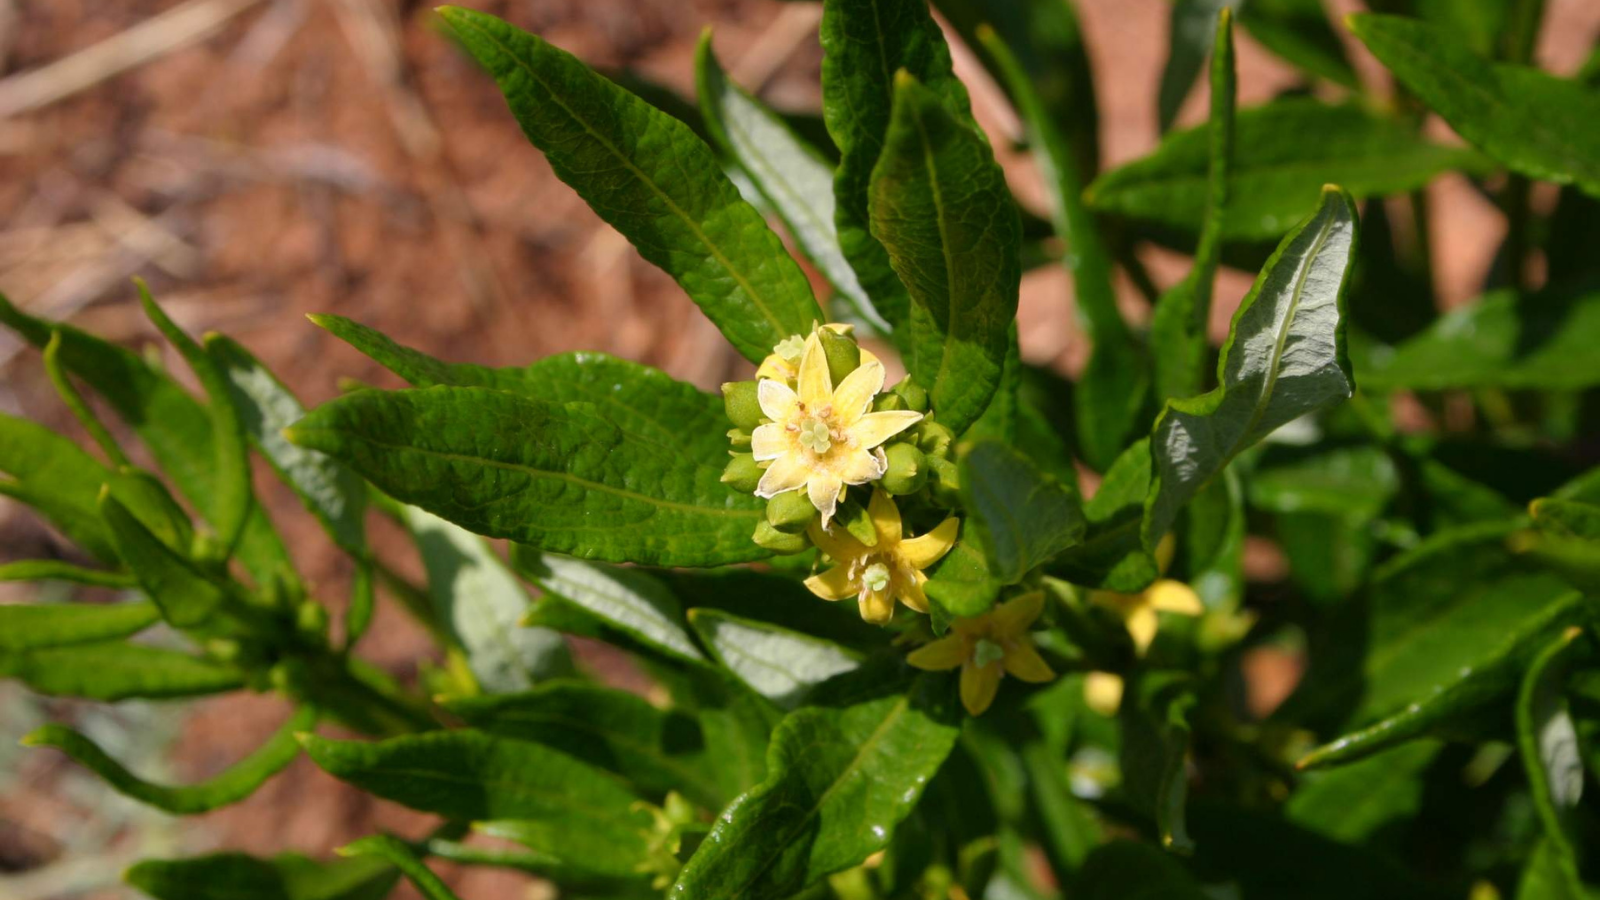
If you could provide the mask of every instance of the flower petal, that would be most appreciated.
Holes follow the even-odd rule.
[[[1117,714],[1124,691],[1124,683],[1121,677],[1113,673],[1097,671],[1092,671],[1086,674],[1084,685],[1084,696],[1086,705],[1099,714],[1109,717]]]
[[[899,599],[912,609],[921,613],[929,613],[929,608],[928,600],[922,586],[928,578],[920,572],[913,571],[911,579],[901,581],[899,588]]]
[[[864,621],[875,624],[885,624],[892,618],[894,607],[893,598],[885,591],[864,591],[860,593],[859,604],[860,613]]]
[[[1132,610],[1125,620],[1127,628],[1138,652],[1142,656],[1154,640],[1159,622],[1157,611],[1149,605],[1141,604]]]
[[[756,461],[765,461],[775,459],[793,449],[793,443],[782,424],[768,423],[757,427],[751,434],[751,451]]]
[[[992,703],[996,695],[1002,673],[1001,667],[996,664],[981,666],[970,660],[963,664],[960,680],[960,692],[963,705],[972,716],[981,715]]]
[[[882,477],[886,469],[886,461],[870,451],[841,447],[832,453],[835,469],[845,484],[864,484]]]
[[[894,546],[902,538],[902,520],[897,506],[889,494],[881,490],[874,489],[869,500],[868,513],[878,536],[878,546],[885,548]]]
[[[924,535],[902,540],[899,546],[900,557],[911,567],[920,570],[928,568],[944,556],[953,547],[959,532],[960,520],[953,516],[943,521],[936,528]]]
[[[760,365],[755,374],[757,380],[772,379],[782,382],[787,383],[793,380],[797,373],[795,367],[776,353],[767,356]]]
[[[832,402],[832,386],[826,356],[819,337],[814,332],[806,338],[805,348],[800,361],[798,379],[798,395],[808,410],[818,410]]]
[[[1160,611],[1192,616],[1198,616],[1204,613],[1205,608],[1197,593],[1187,584],[1176,580],[1164,579],[1155,583],[1148,588],[1145,595],[1149,605]]]
[[[910,427],[922,419],[924,414],[908,410],[888,410],[868,413],[844,428],[858,449],[868,450],[876,447],[888,439]]]
[[[755,495],[762,498],[770,499],[778,494],[799,488],[807,483],[813,476],[812,471],[802,453],[788,453],[772,461],[766,470],[758,484]]]
[[[1009,674],[1029,683],[1043,683],[1055,679],[1055,673],[1038,653],[1031,641],[1025,637],[1018,640],[1008,648],[1003,659],[1004,670]]]
[[[806,579],[803,584],[815,595],[825,600],[834,601],[841,600],[854,595],[858,592],[859,586],[852,583],[845,566],[839,565]]]
[[[758,382],[758,403],[764,415],[778,423],[785,423],[795,416],[798,396],[786,383],[772,379],[763,379]]]
[[[864,361],[833,390],[832,398],[835,414],[841,423],[848,425],[867,412],[874,398],[882,388],[885,376],[882,363]]]
[[[1044,595],[1042,591],[1033,591],[996,606],[990,614],[996,633],[1002,637],[1009,638],[1024,634],[1043,611]]]
[[[931,671],[946,670],[955,668],[963,663],[965,654],[964,645],[959,635],[947,633],[947,635],[923,646],[908,654],[906,662],[916,668]]]
[[[826,528],[836,510],[840,494],[843,489],[843,483],[839,477],[830,473],[812,472],[807,483],[809,497],[813,505],[821,514],[821,526]]]

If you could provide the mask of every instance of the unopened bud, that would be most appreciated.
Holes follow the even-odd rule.
[[[954,439],[954,434],[949,428],[937,422],[925,420],[917,427],[917,441],[919,448],[929,455],[947,458]]]
[[[763,475],[763,470],[758,466],[751,453],[733,454],[722,475],[720,480],[735,490],[745,493],[754,493]]]
[[[723,383],[722,388],[726,413],[729,419],[739,430],[747,432],[753,431],[761,422],[763,416],[759,403],[757,382],[753,381]]]
[[[873,411],[893,411],[904,410],[908,408],[904,399],[897,394],[889,392],[878,395],[875,399],[873,405]]]
[[[927,391],[914,381],[911,377],[907,376],[898,383],[890,392],[902,398],[906,404],[906,408],[914,411],[927,413],[929,406]]]
[[[959,470],[956,464],[942,457],[926,455],[927,466],[931,477],[929,482],[934,500],[947,508],[957,508],[960,504],[960,479]]]
[[[885,453],[888,465],[881,481],[882,489],[893,495],[908,495],[921,490],[928,482],[928,468],[925,454],[909,442],[897,442],[886,448]]]
[[[846,377],[860,367],[861,357],[859,346],[853,337],[846,334],[840,334],[830,329],[821,329],[818,334],[828,364],[831,381],[834,386],[839,385]]]
[[[777,495],[768,501],[766,512],[767,522],[777,531],[788,534],[801,533],[818,513],[804,490],[791,490]]]
[[[804,533],[798,534],[786,534],[775,529],[767,522],[763,520],[757,524],[752,539],[757,545],[781,555],[787,555],[801,552],[810,546],[810,542]]]

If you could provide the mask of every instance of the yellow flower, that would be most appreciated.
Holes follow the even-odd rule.
[[[960,521],[952,516],[925,535],[903,539],[901,517],[893,500],[883,491],[875,489],[867,507],[877,534],[877,544],[868,548],[842,527],[834,533],[814,522],[808,529],[813,542],[837,564],[833,568],[807,579],[805,585],[817,596],[832,601],[856,596],[863,620],[881,624],[891,619],[897,599],[918,612],[928,612],[928,605],[922,586],[928,579],[922,571],[943,557],[955,543]]]
[[[977,617],[958,619],[951,623],[951,633],[908,654],[907,663],[924,670],[945,670],[961,666],[960,692],[963,704],[971,715],[981,715],[992,703],[1003,675],[1008,674],[1031,683],[1052,681],[1056,674],[1039,655],[1027,633],[1043,609],[1044,594],[1036,591],[1012,599]]]
[[[1204,614],[1204,606],[1195,591],[1183,582],[1162,578],[1137,594],[1124,594],[1108,591],[1095,591],[1090,593],[1090,601],[1109,609],[1122,617],[1138,652],[1142,656],[1154,640],[1159,624],[1159,612],[1165,612],[1193,616]]]
[[[775,346],[772,353],[765,358],[758,368],[756,374],[757,379],[774,379],[793,386],[798,375],[800,362],[806,343],[804,338],[797,334],[788,337]],[[841,335],[850,335],[853,331],[853,325],[841,323],[831,323],[819,326]],[[877,362],[877,357],[864,348],[860,350],[862,363]]]
[[[906,410],[869,412],[873,400],[884,384],[884,368],[878,360],[865,361],[835,388],[820,339],[814,331],[806,340],[800,359],[796,391],[780,380],[765,378],[758,382],[758,399],[763,413],[772,422],[758,426],[752,434],[751,450],[756,461],[768,463],[755,495],[766,498],[804,487],[826,527],[846,486],[880,479],[888,465],[878,445],[921,420],[922,414]]]

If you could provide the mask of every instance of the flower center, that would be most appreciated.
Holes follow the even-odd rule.
[[[980,667],[1001,661],[1004,657],[1004,650],[1000,644],[985,638],[977,641],[974,646],[974,660]]]
[[[818,418],[806,418],[799,426],[798,443],[804,448],[818,454],[826,453],[831,448],[831,437],[830,430],[825,422]]]
[[[876,562],[866,568],[862,574],[862,584],[872,592],[880,592],[886,589],[889,585],[891,578],[889,569],[884,563]]]
[[[775,354],[791,364],[798,364],[803,352],[805,344],[804,339],[797,335],[792,335],[779,342],[774,348]]]

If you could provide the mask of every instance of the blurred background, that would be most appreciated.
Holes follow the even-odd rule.
[[[335,397],[342,377],[398,387],[395,377],[302,318],[306,312],[339,312],[444,359],[515,366],[558,351],[591,348],[649,363],[706,388],[750,370],[672,282],[593,215],[523,139],[493,83],[439,35],[428,4],[389,0],[0,0],[0,289],[28,313],[63,320],[135,346],[158,346],[132,297],[131,276],[145,277],[170,314],[192,333],[226,331],[261,357],[310,405]],[[302,760],[246,802],[203,817],[175,820],[116,797],[53,753],[17,749],[15,739],[47,719],[71,719],[143,775],[182,781],[207,777],[256,746],[281,723],[285,710],[273,699],[103,707],[42,699],[0,682],[0,900],[120,895],[119,870],[135,857],[234,848],[266,854],[290,848],[318,855],[381,826],[415,833],[423,819],[348,789]],[[781,110],[815,111],[820,103],[819,4],[770,0],[476,0],[470,4],[505,17],[605,69],[691,96],[693,44],[707,25],[733,78]],[[1167,46],[1170,0],[1076,0],[1097,80],[1103,168],[1146,154],[1158,139],[1156,95]],[[1435,183],[1428,203],[1441,306],[1475,297],[1504,233],[1499,213],[1464,180]],[[1087,351],[1064,269],[1045,265],[1024,276],[1020,318],[1024,358],[1072,375]],[[349,567],[283,486],[263,477],[257,485],[316,590],[338,602]],[[0,409],[78,434],[32,351],[0,334]],[[1011,148],[1020,129],[971,54],[956,46],[956,64],[1020,197],[1041,213],[1043,193],[1031,164]],[[1600,32],[1600,2],[1550,0],[1538,62],[1563,75],[1577,69]],[[405,679],[431,643],[391,606],[381,608],[364,654]],[[1239,32],[1240,106],[1305,87],[1302,78]],[[0,500],[0,561],[54,556],[58,542],[20,506]],[[540,897],[543,886],[513,874],[451,873],[464,895]],[[1224,269],[1213,324],[1222,331],[1252,275]],[[1185,257],[1147,248],[1141,258],[1160,287],[1187,271]],[[1149,307],[1130,283],[1119,286],[1128,317],[1143,322]],[[398,534],[378,532],[405,569],[421,571]],[[1205,118],[1203,90],[1183,106],[1179,127]],[[1356,43],[1345,41],[1360,73],[1375,84],[1379,73]],[[1272,568],[1273,548],[1255,546],[1251,565]],[[26,599],[21,586],[0,584],[0,603]],[[1263,683],[1269,685],[1294,662],[1267,662]],[[1329,0],[1334,17],[1358,8],[1356,0]]]

